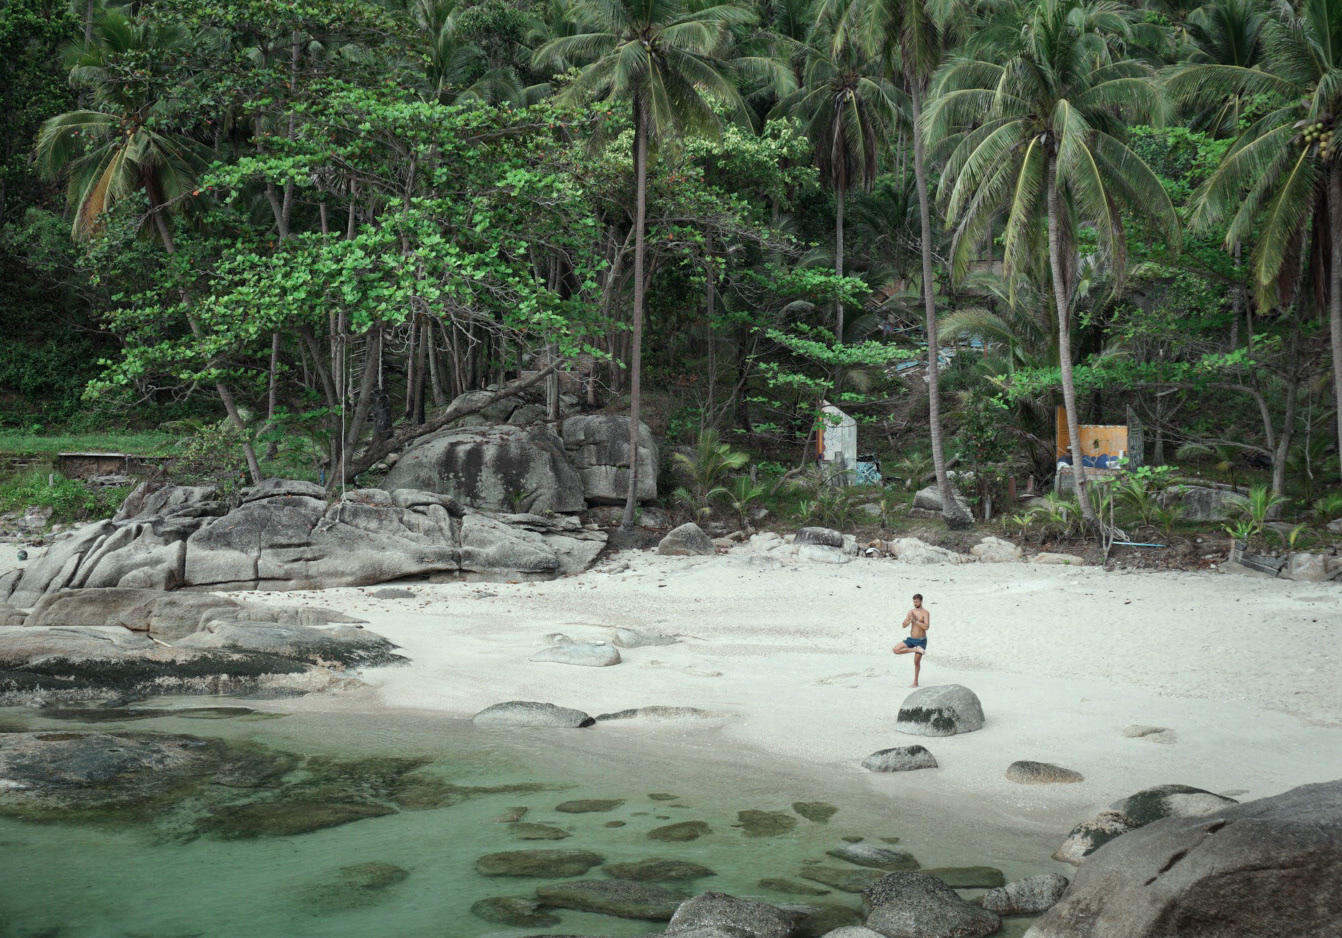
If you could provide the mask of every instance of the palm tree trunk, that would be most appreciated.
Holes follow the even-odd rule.
[[[1059,359],[1064,401],[1073,466],[1073,474],[1082,516],[1090,530],[1098,529],[1098,520],[1089,499],[1080,443],[1075,388],[1073,378],[1070,338],[1070,315],[1067,286],[1063,272],[1059,215],[1061,208],[1056,176],[1056,156],[1050,155],[1048,159],[1047,180],[1047,199],[1049,251],[1059,331]]]
[[[1336,405],[1337,437],[1340,452],[1342,452],[1342,165],[1335,161],[1330,169],[1328,203],[1330,219],[1329,234],[1331,242],[1329,280],[1329,310],[1334,392]]]
[[[914,173],[920,213],[920,246],[922,269],[922,293],[924,302],[928,345],[928,379],[929,429],[936,480],[941,497],[943,519],[949,529],[964,529],[970,527],[972,520],[957,501],[947,473],[944,452],[939,395],[939,339],[934,297],[932,289],[933,279],[930,213],[924,161],[924,143],[921,124],[921,89],[917,81],[911,81],[913,152]]]
[[[641,107],[634,101],[634,159],[636,178],[635,244],[630,375],[629,460],[629,485],[621,526],[624,531],[632,530],[638,490],[639,437],[641,397],[641,351],[643,324],[645,245],[647,129]]]
[[[844,275],[844,231],[843,227],[846,196],[846,189],[840,185],[837,189],[837,203],[835,233],[835,267],[836,275],[841,279]],[[842,295],[835,299],[836,345],[844,345],[844,313]],[[836,374],[835,383],[837,388],[839,366],[836,365]]]

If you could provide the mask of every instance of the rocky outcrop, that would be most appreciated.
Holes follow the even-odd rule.
[[[305,482],[270,480],[243,492],[241,505],[225,513],[208,488],[167,487],[142,498],[133,492],[117,519],[84,526],[59,539],[17,577],[0,578],[0,601],[22,609],[37,605],[43,596],[65,589],[128,588],[163,590],[285,590],[369,585],[410,576],[487,574],[521,578],[546,578],[583,571],[605,545],[605,534],[584,528],[576,518],[518,514],[489,514],[467,509],[448,496],[417,490],[353,490],[337,501],[323,502],[321,488]],[[135,502],[144,508],[130,515]]]
[[[557,706],[553,704],[531,701],[510,701],[490,706],[473,716],[473,723],[478,726],[540,727],[559,728],[579,728],[591,726],[595,723],[594,719],[582,711]]]
[[[897,732],[922,736],[948,736],[980,730],[984,724],[984,715],[980,701],[972,691],[961,685],[950,684],[920,688],[907,696],[900,707],[895,728]]]
[[[1033,938],[1151,938],[1184,934],[1239,938],[1276,935],[1298,938],[1330,938],[1342,930],[1342,831],[1342,780],[1299,787],[1279,796],[1222,808],[1201,818],[1173,817],[1153,822],[1104,846],[1088,859],[1059,903],[1037,920],[1027,934]]]
[[[588,501],[595,504],[622,504],[626,501],[629,483],[629,416],[592,415],[569,417],[562,425],[563,445],[571,464],[580,476],[582,491]],[[639,435],[638,478],[637,501],[644,502],[655,500],[657,492],[658,451],[650,430],[640,422]]]
[[[666,556],[710,556],[716,553],[716,549],[712,541],[704,531],[692,522],[688,522],[669,532],[658,544],[657,553]]]
[[[438,493],[475,508],[484,510],[540,513],[549,512],[579,512],[586,506],[582,478],[566,457],[563,440],[547,427],[484,426],[452,429],[424,437],[406,449],[384,481],[389,490],[404,488]]]

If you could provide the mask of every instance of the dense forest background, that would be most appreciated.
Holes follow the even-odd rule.
[[[738,4],[674,0],[147,0],[122,6],[89,0],[0,0],[0,426],[31,431],[174,428],[250,477],[304,472],[332,483],[375,471],[387,455],[460,413],[445,409],[469,391],[529,384],[555,414],[561,393],[590,409],[634,410],[673,446],[724,440],[753,454],[752,480],[807,463],[823,399],[859,418],[860,449],[878,454],[888,476],[947,487],[947,467],[973,472],[972,510],[981,516],[1011,480],[1048,479],[1054,464],[1054,409],[1064,405],[1074,443],[1077,423],[1143,423],[1147,460],[1234,485],[1255,479],[1303,514],[1338,515],[1342,342],[1342,0],[1180,2],[767,0]],[[967,521],[946,497],[947,523]]]

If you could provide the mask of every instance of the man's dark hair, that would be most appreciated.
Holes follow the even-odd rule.
[[[912,598],[915,600],[922,600],[923,598],[922,594],[920,593],[915,593]]]

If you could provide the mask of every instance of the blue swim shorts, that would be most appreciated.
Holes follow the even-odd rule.
[[[907,647],[925,652],[927,646],[927,642],[926,638],[918,638],[908,637],[903,640],[903,644]]]

